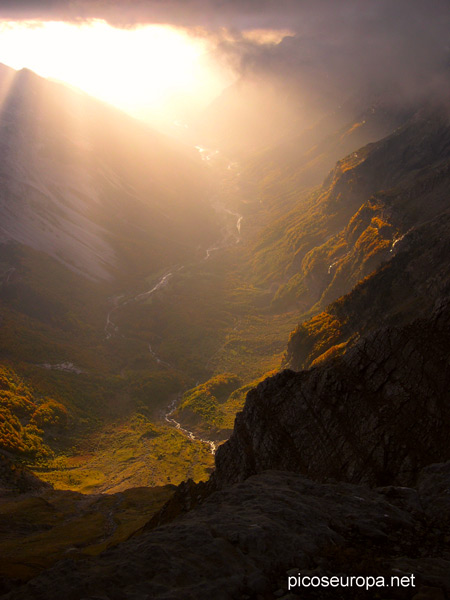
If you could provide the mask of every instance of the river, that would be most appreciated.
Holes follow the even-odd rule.
[[[115,336],[121,335],[118,324],[114,320],[114,316],[124,307],[132,303],[148,300],[152,296],[165,287],[178,271],[184,270],[185,266],[177,266],[164,273],[149,290],[127,298],[125,293],[115,296],[110,299],[112,306],[107,314],[104,330],[106,339],[108,340]],[[243,216],[220,205],[216,204],[216,210],[218,213],[222,212],[236,218],[236,222],[231,230],[225,223],[224,227],[224,231],[221,239],[205,251],[205,255],[199,262],[209,260],[213,253],[224,249],[232,245],[239,243],[241,238],[241,225]],[[183,393],[180,393],[167,407],[164,414],[165,421],[170,425],[185,435],[192,441],[199,441],[209,445],[211,453],[214,454],[216,450],[216,445],[214,441],[200,438],[191,431],[185,428],[177,421],[173,417]],[[166,368],[174,368],[171,364],[161,359],[153,349],[150,343],[148,343],[149,353],[159,366]]]

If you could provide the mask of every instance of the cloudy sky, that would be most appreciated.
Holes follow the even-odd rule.
[[[171,120],[182,104],[188,113],[198,105],[203,107],[239,78],[256,76],[296,83],[300,86],[321,89],[326,93],[339,93],[350,87],[376,86],[392,90],[392,95],[402,97],[417,94],[447,93],[449,58],[450,0],[101,0],[0,0],[0,18],[3,23],[0,40],[0,60],[14,67],[27,66],[46,76],[64,79],[102,98],[100,79],[103,87],[103,98],[125,109],[145,111],[136,99],[146,97],[147,113],[169,110]],[[66,24],[66,29],[50,29],[48,21]],[[142,85],[143,73],[154,88]],[[21,38],[17,33],[20,28],[25,28],[28,34]],[[130,90],[130,98],[124,98],[124,90]],[[15,26],[16,38],[11,34]],[[36,66],[38,58],[42,68]]]

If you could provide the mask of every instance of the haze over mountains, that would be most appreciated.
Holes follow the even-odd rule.
[[[5,599],[160,599],[388,598],[441,599],[450,594],[449,413],[450,269],[450,132],[448,46],[442,33],[449,18],[439,2],[426,19],[422,3],[380,3],[377,10],[346,3],[346,19],[331,27],[338,13],[333,2],[299,12],[292,3],[277,15],[263,13],[294,30],[276,45],[256,44],[238,33],[216,32],[219,52],[236,62],[240,77],[188,129],[192,147],[151,131],[146,126],[85,95],[22,70],[1,69],[0,156],[0,253],[0,530],[0,592]],[[287,590],[288,576],[415,575],[416,583],[408,588]],[[255,20],[252,4],[244,2],[240,11],[225,1],[217,13],[206,11],[202,18]],[[415,60],[410,57],[417,31],[422,32]],[[357,22],[362,27],[348,38],[342,34]],[[202,161],[193,144],[204,149]],[[364,35],[371,51],[363,52]]]
[[[142,274],[173,263],[212,239],[214,234],[209,205],[206,201],[208,181],[195,162],[195,155],[116,110],[85,95],[55,83],[48,82],[25,69],[17,73],[2,65],[1,74],[3,104],[1,110],[2,136],[2,240],[13,240],[44,252],[78,272],[94,279],[110,280],[119,274],[137,271]]]
[[[48,455],[49,447],[72,445],[80,434],[129,412],[127,370],[144,368],[147,376],[160,365],[149,344],[154,343],[150,335],[133,352],[134,338],[119,330],[114,317],[120,303],[128,303],[154,287],[167,270],[179,268],[182,261],[202,260],[208,247],[222,234],[210,201],[211,187],[209,175],[202,167],[197,151],[167,138],[113,108],[58,83],[49,82],[26,69],[18,72],[2,67],[1,156],[1,251],[2,361],[6,361],[4,375],[5,397],[11,398],[3,407],[3,448],[36,458]],[[170,394],[177,390],[183,374],[167,375],[161,367],[151,390],[163,396],[159,404],[170,405]],[[32,378],[19,385],[16,369]],[[39,406],[46,406],[50,417],[38,417]],[[24,412],[19,388],[27,399]],[[121,396],[115,410],[110,401]],[[62,415],[68,409],[69,423]],[[160,410],[153,400],[152,411]],[[143,385],[140,376],[134,382]],[[115,379],[116,369],[122,374]]]

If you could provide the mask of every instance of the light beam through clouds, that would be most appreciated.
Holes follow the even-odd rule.
[[[448,38],[450,19],[447,0],[313,0],[163,0],[1,0],[0,12],[0,61],[15,67],[26,66],[45,76],[64,80],[149,122],[185,122],[196,116],[234,80],[251,84],[257,79],[280,96],[292,97],[296,106],[339,103],[352,91],[369,89],[381,93],[392,103],[416,102],[417,97],[448,99],[450,53]]]
[[[233,80],[233,73],[214,59],[210,43],[206,37],[190,36],[183,30],[161,25],[148,25],[131,29],[118,29],[100,20],[78,23],[28,21],[0,23],[0,62],[17,69],[28,68],[45,77],[64,81],[139,118],[149,121],[155,125],[186,117],[193,108],[204,107]]]

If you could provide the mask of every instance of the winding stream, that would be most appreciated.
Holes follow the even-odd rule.
[[[113,305],[107,314],[104,330],[107,341],[114,336],[122,335],[117,324],[114,320],[114,315],[125,306],[133,303],[146,300],[166,286],[173,277],[175,273],[185,269],[184,265],[165,272],[151,289],[126,299],[126,294],[121,294],[113,297],[111,301]],[[239,243],[241,238],[241,225],[243,216],[220,205],[215,208],[236,218],[235,230],[238,232],[232,234],[232,240],[230,243],[230,232],[228,227],[224,225],[224,233],[221,240],[206,250],[205,255],[200,261],[204,261],[209,260],[213,253]],[[164,416],[165,421],[170,425],[182,433],[192,441],[199,441],[209,445],[211,453],[215,455],[216,447],[215,441],[200,438],[191,431],[183,427],[173,416],[176,410],[182,395],[181,393],[167,406]],[[159,366],[166,368],[174,368],[171,364],[161,359],[153,349],[150,343],[148,343],[148,349],[151,356]]]
[[[211,440],[203,439],[198,437],[194,433],[187,429],[182,426],[179,422],[175,420],[172,416],[175,411],[180,400],[182,394],[180,394],[170,403],[164,416],[167,423],[186,435],[190,439],[193,441],[199,441],[209,445],[211,453],[215,455],[216,449],[216,444]]]

